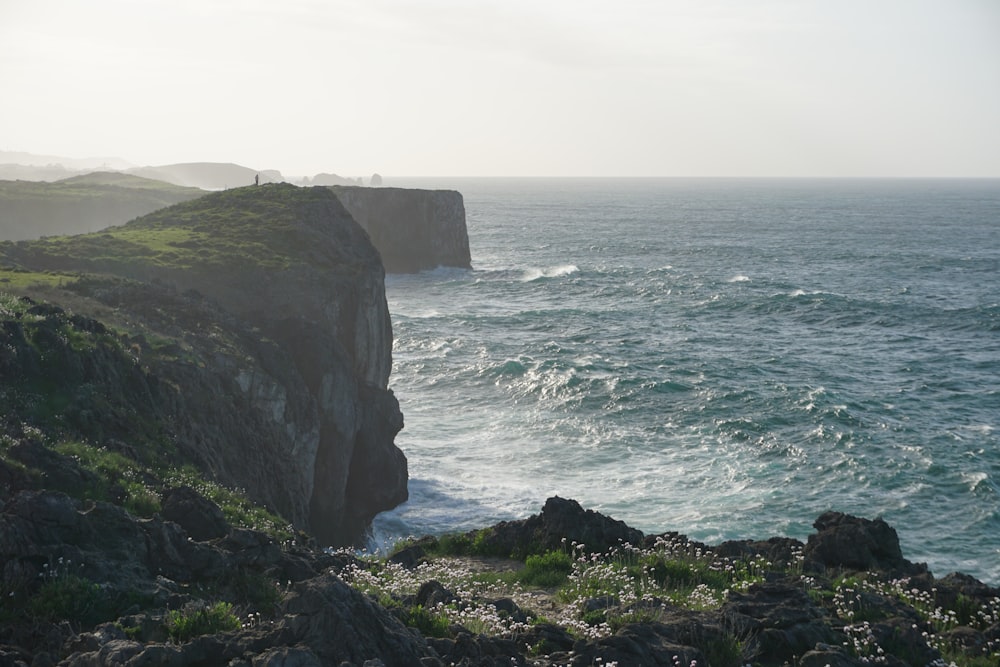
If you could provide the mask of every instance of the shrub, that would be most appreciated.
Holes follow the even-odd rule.
[[[224,602],[219,602],[209,607],[204,607],[193,610],[175,610],[170,612],[166,621],[168,635],[173,639],[179,642],[185,642],[195,637],[204,635],[236,630],[241,627],[240,621],[233,613],[231,604]]]
[[[46,579],[35,595],[30,598],[27,604],[27,610],[30,616],[39,620],[51,622],[66,620],[84,625],[89,625],[102,620],[103,597],[100,587],[95,583],[85,578],[72,574],[65,574]]]
[[[544,554],[528,556],[525,562],[525,568],[518,573],[518,580],[524,584],[546,588],[559,586],[566,582],[573,569],[573,562],[567,553],[560,551],[550,551]]]
[[[404,624],[408,626],[417,629],[423,636],[430,637],[442,638],[450,636],[449,627],[449,620],[447,616],[437,614],[430,612],[421,605],[416,605],[406,609],[402,614]]]

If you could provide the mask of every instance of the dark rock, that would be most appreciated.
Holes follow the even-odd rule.
[[[874,570],[914,572],[919,570],[903,558],[896,531],[881,519],[870,520],[856,517],[837,512],[826,512],[817,519],[814,526],[819,533],[809,536],[803,555],[807,562],[817,563],[825,567],[840,568],[855,570]]]
[[[392,554],[389,558],[389,562],[396,563],[407,569],[411,569],[415,567],[427,556],[428,548],[437,543],[436,537],[424,537]]]
[[[582,646],[578,644],[573,647],[575,655],[571,664],[580,666],[597,664],[599,657],[605,664],[616,660],[619,665],[670,666],[678,665],[685,667],[695,661],[700,665],[707,664],[703,653],[696,648],[676,644],[671,638],[672,630],[657,622],[626,625],[614,635]]]
[[[490,552],[505,555],[522,555],[569,547],[573,544],[589,552],[602,552],[625,543],[638,545],[643,543],[643,534],[621,522],[591,510],[584,510],[576,501],[553,497],[546,501],[540,514],[518,521],[502,522],[480,532],[477,536]]]
[[[712,548],[713,552],[720,556],[734,560],[748,560],[758,557],[762,557],[777,567],[789,567],[801,556],[804,546],[802,542],[793,538],[773,537],[765,541],[746,540],[732,541],[726,541]]]
[[[196,541],[204,541],[219,538],[228,534],[230,527],[222,511],[217,505],[188,486],[175,487],[163,493],[161,504],[161,516],[178,524]]]
[[[307,644],[323,664],[338,664],[345,661],[361,664],[377,656],[390,664],[403,667],[420,665],[420,658],[432,655],[424,639],[411,632],[386,610],[333,575],[324,575],[294,586],[290,598],[282,605],[280,626],[288,630],[296,643]]]
[[[954,608],[959,600],[959,596],[963,596],[971,600],[976,607],[988,603],[995,598],[1000,598],[1000,588],[991,587],[969,575],[958,573],[951,573],[933,583],[933,587],[926,590],[932,590],[936,606],[947,608]]]
[[[862,667],[867,664],[857,659],[850,656],[843,651],[837,648],[824,645],[819,648],[808,651],[800,657],[796,663],[797,667]]]
[[[435,580],[430,580],[422,584],[419,589],[414,598],[414,604],[420,605],[426,608],[432,608],[439,604],[447,604],[456,600],[456,596],[452,592],[447,590],[441,583]]]
[[[927,644],[926,638],[919,628],[914,625],[909,619],[893,618],[884,621],[871,624],[870,629],[878,646],[884,650],[887,655],[897,659],[897,664],[920,665],[929,665],[941,657],[939,652]]]
[[[730,592],[729,598],[722,608],[722,614],[733,627],[740,628],[744,632],[757,637],[759,658],[764,661],[778,661],[791,660],[793,656],[802,655],[820,643],[834,643],[836,639],[823,614],[801,587],[782,583],[753,584],[746,593]]]
[[[40,484],[46,488],[76,495],[82,494],[99,486],[99,481],[96,475],[89,471],[82,469],[73,458],[61,454],[32,439],[22,439],[8,450],[9,458],[41,473]]]

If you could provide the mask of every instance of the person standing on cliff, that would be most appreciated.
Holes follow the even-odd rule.
[[[255,175],[255,177],[254,182],[255,186],[259,185],[259,173]]]

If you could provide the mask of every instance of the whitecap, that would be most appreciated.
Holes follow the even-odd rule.
[[[751,280],[748,276],[740,274],[729,278],[727,282],[731,283],[746,282],[751,282]]]
[[[572,274],[579,270],[576,265],[566,264],[543,268],[534,267],[524,270],[522,277],[522,282],[530,282],[545,278],[553,278],[560,277]]]

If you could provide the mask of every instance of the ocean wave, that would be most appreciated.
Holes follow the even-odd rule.
[[[531,282],[543,279],[557,278],[579,272],[577,265],[567,264],[549,267],[543,268],[532,267],[524,270],[521,279],[522,282]]]

